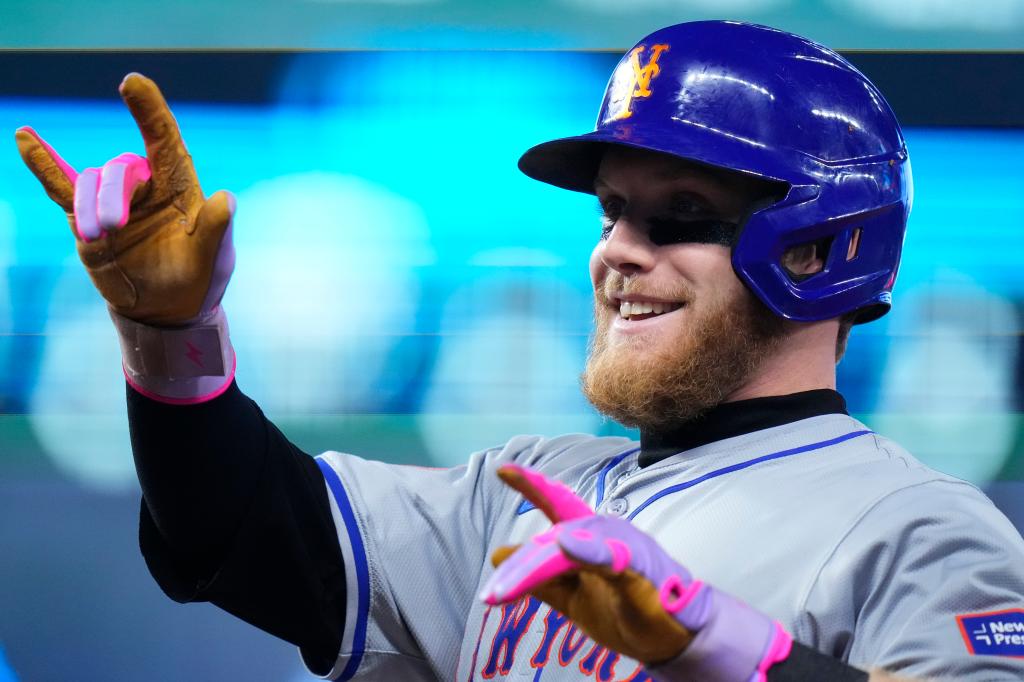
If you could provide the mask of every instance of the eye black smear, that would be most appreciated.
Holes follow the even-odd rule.
[[[683,243],[710,244],[715,244],[732,247],[738,226],[734,223],[716,220],[700,220],[688,221],[665,218],[650,218],[648,222],[650,229],[648,236],[651,242],[658,246]]]

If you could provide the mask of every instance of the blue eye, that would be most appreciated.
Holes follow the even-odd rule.
[[[603,199],[599,198],[598,210],[602,229],[600,237],[602,240],[607,239],[619,218],[621,217],[625,204],[623,200],[615,196],[611,196]]]
[[[710,209],[704,204],[688,196],[682,196],[676,198],[672,203],[671,211],[674,215],[684,217],[705,216],[710,214]]]

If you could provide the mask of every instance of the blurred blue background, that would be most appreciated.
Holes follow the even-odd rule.
[[[955,0],[669,0],[305,0],[221,0],[214,4],[197,0],[170,0],[156,4],[123,0],[0,0],[0,44],[13,47],[137,48],[256,47],[376,49],[385,48],[465,48],[626,49],[641,36],[663,26],[687,20],[733,18],[765,24],[804,35],[839,49],[940,49],[971,50],[1018,49],[1024,47],[1024,4],[1017,0],[988,0],[972,3]]]
[[[531,182],[515,170],[518,155],[536,141],[589,129],[616,54],[572,51],[433,51],[212,55],[7,54],[10,79],[0,90],[0,131],[31,123],[74,167],[99,165],[123,150],[142,152],[141,140],[114,90],[121,73],[138,67],[164,84],[207,194],[224,187],[236,193],[238,266],[225,300],[239,359],[238,382],[296,443],[312,453],[335,448],[392,461],[449,466],[516,433],[623,432],[591,411],[577,390],[592,319],[586,260],[599,232],[594,199]],[[0,553],[0,639],[12,668],[25,680],[294,680],[307,679],[292,648],[202,604],[179,607],[162,596],[146,572],[135,543],[138,491],[128,441],[119,353],[106,311],[79,264],[65,219],[22,165],[12,143],[0,158]],[[915,205],[891,315],[855,330],[838,378],[852,412],[935,467],[984,486],[1018,525],[1024,528],[1020,358],[1024,207],[1024,128],[990,124],[994,112],[965,105],[962,92],[931,93],[949,108],[922,106],[911,79],[901,94],[916,183]],[[64,94],[58,74],[80,74],[73,97]],[[897,54],[891,67],[915,62]],[[948,126],[951,108],[962,125]]]

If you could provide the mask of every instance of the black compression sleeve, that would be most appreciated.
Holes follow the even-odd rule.
[[[139,541],[148,566],[163,590],[176,601],[209,601],[252,624],[301,647],[308,663],[318,672],[331,668],[339,650],[344,623],[345,601],[344,569],[323,478],[314,460],[291,443],[233,383],[221,397],[198,405],[174,406],[151,400],[128,387],[128,413],[132,444],[143,495]]]
[[[869,678],[868,673],[848,665],[830,656],[798,643],[794,642],[789,656],[783,661],[773,666],[767,672],[767,682],[805,682],[813,680],[827,680],[831,682],[867,682]]]

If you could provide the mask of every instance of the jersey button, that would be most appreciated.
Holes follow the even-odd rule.
[[[628,509],[628,501],[623,498],[616,498],[609,501],[605,510],[610,514],[616,516],[624,516]]]

